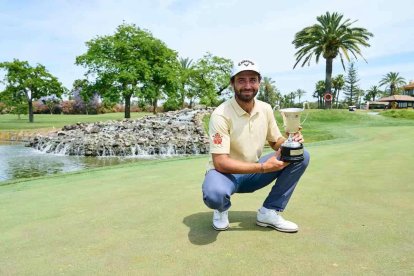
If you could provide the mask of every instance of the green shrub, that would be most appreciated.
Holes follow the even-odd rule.
[[[181,106],[180,102],[176,99],[169,99],[163,104],[163,108],[164,112],[171,111],[179,110],[181,107]]]
[[[414,120],[414,109],[391,109],[393,110],[389,110],[381,112],[380,114],[387,117],[397,118],[408,119]]]

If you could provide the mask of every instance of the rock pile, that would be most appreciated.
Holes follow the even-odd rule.
[[[157,115],[149,115],[136,120],[131,120],[125,119],[121,121],[113,121],[90,123],[79,123],[72,125],[65,126],[59,131],[46,135],[38,135],[32,138],[27,145],[46,153],[50,153],[68,155],[91,156],[130,156],[163,155],[202,154],[208,153],[209,147],[209,140],[203,126],[202,119],[205,115],[212,112],[212,108],[204,108],[202,109],[186,109],[178,111],[164,113]]]

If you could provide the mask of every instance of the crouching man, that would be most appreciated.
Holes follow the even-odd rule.
[[[257,213],[256,225],[264,227],[270,227],[283,232],[298,232],[297,224],[284,219],[280,214],[285,208],[299,180],[306,169],[309,162],[309,153],[305,151],[303,161],[291,163],[280,161],[280,146],[286,139],[282,135],[276,123],[272,109],[270,105],[255,98],[260,86],[261,76],[258,66],[254,61],[245,59],[234,64],[230,81],[235,96],[217,107],[211,115],[209,129],[211,155],[208,169],[202,186],[203,200],[209,208],[214,209],[213,218],[213,227],[217,230],[226,230],[229,226],[228,211],[231,205],[230,197],[235,193],[251,193],[273,183],[273,187]],[[275,151],[261,157],[266,140]],[[294,136],[294,140],[303,144],[304,140],[301,133],[297,132]]]

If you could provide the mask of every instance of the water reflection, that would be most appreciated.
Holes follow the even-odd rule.
[[[61,173],[77,171],[89,168],[93,168],[131,162],[141,162],[150,159],[154,159],[154,157],[138,158],[99,157],[101,158],[91,157],[83,157],[47,154],[42,153],[32,148],[25,147],[21,144],[0,144],[0,181],[21,178],[26,178]]]

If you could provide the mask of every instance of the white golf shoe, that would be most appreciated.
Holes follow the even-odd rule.
[[[298,230],[298,225],[290,221],[285,220],[277,211],[263,207],[262,207],[258,210],[257,214],[257,218],[256,223],[258,226],[267,227],[271,227],[279,231],[284,232],[297,232]]]
[[[227,230],[229,226],[228,214],[228,210],[221,212],[217,211],[219,210],[214,210],[213,219],[213,228],[216,230],[220,231]]]

